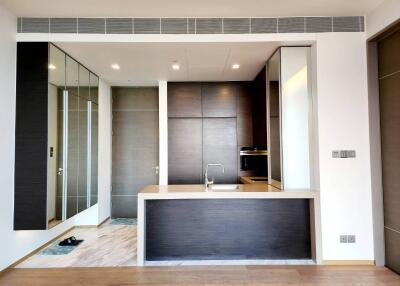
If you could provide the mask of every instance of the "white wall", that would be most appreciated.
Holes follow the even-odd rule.
[[[111,171],[112,166],[111,162],[112,158],[111,150],[112,138],[111,134],[112,126],[112,109],[111,88],[107,83],[100,79],[99,84],[99,142],[98,173],[98,223],[102,222],[110,216],[111,188]]]
[[[400,19],[400,0],[385,0],[375,9],[369,13],[366,17],[366,26],[367,38],[371,38],[390,25],[394,23]]]
[[[167,92],[167,81],[159,81],[159,141],[159,184],[164,185],[168,184],[168,115]]]
[[[323,260],[374,260],[372,217],[371,186],[368,107],[366,41],[364,33],[326,33],[317,35],[316,51],[318,108],[320,184],[323,254]],[[332,150],[356,150],[358,156],[353,159],[334,159],[331,154]],[[340,234],[356,234],[356,244],[339,244],[339,238]]]

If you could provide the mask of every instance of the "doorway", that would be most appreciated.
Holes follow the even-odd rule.
[[[112,90],[112,114],[113,118],[112,123],[112,182],[111,205],[111,214],[112,218],[137,218],[137,193],[147,185],[159,184],[159,116],[158,87],[114,87]]]

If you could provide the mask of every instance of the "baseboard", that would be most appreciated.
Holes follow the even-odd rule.
[[[375,261],[373,260],[324,260],[323,263],[323,265],[340,266],[373,266],[375,265]]]
[[[32,256],[36,254],[48,246],[53,243],[61,237],[75,228],[74,226],[69,228],[60,234],[43,245],[37,248],[29,253],[6,268],[4,270],[0,271],[0,275],[3,274],[9,270],[22,262]]]
[[[106,218],[101,222],[96,226],[99,227],[101,226],[109,220],[110,220],[110,216],[109,216]]]

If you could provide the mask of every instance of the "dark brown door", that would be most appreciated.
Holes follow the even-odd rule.
[[[382,173],[384,200],[385,234],[386,262],[387,266],[400,274],[400,51],[400,29],[387,36],[378,42],[379,79],[381,134],[382,162]]]
[[[113,107],[112,166],[112,217],[136,218],[137,214],[137,193],[147,185],[158,184],[158,170],[157,170],[159,159],[158,92],[158,88],[113,88],[112,92],[113,100]]]

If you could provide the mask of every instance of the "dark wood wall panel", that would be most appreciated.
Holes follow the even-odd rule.
[[[197,83],[168,83],[168,117],[202,117],[202,107],[201,88],[201,84]]]
[[[214,177],[215,183],[237,183],[238,179],[237,145],[236,118],[203,118],[203,170],[206,169],[207,164],[214,163],[220,163],[224,165],[225,171],[223,174],[220,167],[210,167],[208,174],[210,178]]]
[[[203,117],[236,117],[237,113],[236,108],[236,94],[235,85],[231,83],[202,83],[202,103]]]
[[[168,153],[169,155],[168,166],[169,184],[200,184],[203,182],[202,173],[202,119],[188,118],[170,118],[168,121]]]
[[[266,109],[266,68],[264,67],[253,81],[253,142],[254,146],[258,146],[267,147],[267,121],[266,114],[267,116]]]
[[[147,185],[158,184],[158,175],[153,168],[158,166],[159,154],[158,89],[153,87],[139,88],[125,88],[117,87],[112,89],[113,105],[113,118],[112,155],[113,159],[112,170],[112,217],[128,217],[135,218],[137,215],[136,204],[137,206],[137,193]]]
[[[250,82],[195,82],[189,83],[176,82],[168,84],[169,150],[169,184],[204,183],[204,170],[207,163],[223,163],[226,168],[226,175],[221,175],[221,170],[211,170],[210,176],[214,175],[217,183],[236,183],[239,175],[253,175],[248,172],[240,172],[239,159],[239,151],[241,147],[252,146],[253,141],[252,114],[252,91]]]
[[[146,202],[146,259],[150,261],[163,260],[218,259],[311,259],[310,220],[309,201],[304,199],[200,199],[198,200],[150,200]]]
[[[48,43],[25,43],[17,43],[17,74],[16,97],[15,158],[15,182],[14,205],[14,230],[47,229],[47,135],[48,101],[47,97],[48,87]]]
[[[400,274],[400,175],[400,111],[400,55],[399,51],[400,47],[400,25],[397,25],[393,30],[386,32],[385,36],[378,43],[379,79],[380,112],[381,134],[382,162],[382,175],[384,207],[385,240],[386,244],[386,265]]]

